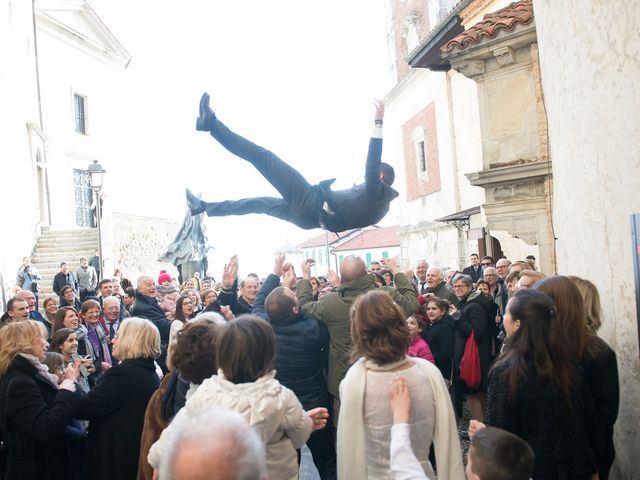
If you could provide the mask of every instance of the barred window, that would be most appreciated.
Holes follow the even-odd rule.
[[[85,135],[87,134],[86,113],[86,105],[87,99],[83,96],[78,94],[74,94],[74,103],[75,125],[75,132],[79,134]]]

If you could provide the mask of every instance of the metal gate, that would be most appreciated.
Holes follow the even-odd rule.
[[[75,210],[76,214],[76,225],[82,227],[95,227],[95,217],[92,210],[93,191],[90,184],[90,173],[85,170],[73,169],[74,183]]]

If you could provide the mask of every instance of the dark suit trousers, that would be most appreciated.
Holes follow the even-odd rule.
[[[230,152],[252,164],[280,194],[282,198],[267,197],[247,198],[235,201],[227,201],[206,203],[206,211],[209,216],[243,215],[253,213],[270,215],[293,223],[304,229],[311,229],[319,227],[323,201],[321,192],[318,186],[311,186],[302,175],[271,152],[253,143],[228,129],[223,123],[216,119],[214,127],[210,133],[218,142]]]

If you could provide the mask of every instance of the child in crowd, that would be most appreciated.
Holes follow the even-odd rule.
[[[429,346],[421,335],[425,326],[424,322],[418,317],[414,315],[406,319],[410,334],[410,344],[408,348],[408,356],[422,358],[431,362],[431,363],[435,363],[435,361]]]
[[[534,454],[530,446],[518,436],[504,430],[492,427],[487,427],[479,430],[473,436],[468,453],[466,475],[468,480],[527,480],[532,477],[534,465]]]
[[[158,279],[158,284],[156,287],[156,299],[158,304],[165,314],[166,318],[171,321],[175,319],[175,313],[176,303],[181,294],[172,282],[172,279],[166,270],[161,270]]]

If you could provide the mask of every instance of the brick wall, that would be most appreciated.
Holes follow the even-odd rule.
[[[435,104],[431,103],[403,125],[402,130],[407,196],[408,201],[439,191],[441,186],[435,111]],[[424,131],[424,136],[426,159],[426,172],[419,172],[419,161],[416,146],[416,132]]]
[[[402,80],[406,76],[410,69],[406,60],[409,53],[418,45],[413,45],[410,51],[406,44],[407,32],[411,25],[415,26],[419,40],[418,44],[426,37],[430,30],[428,8],[429,0],[393,0],[393,27],[395,39],[395,56],[398,81]]]

